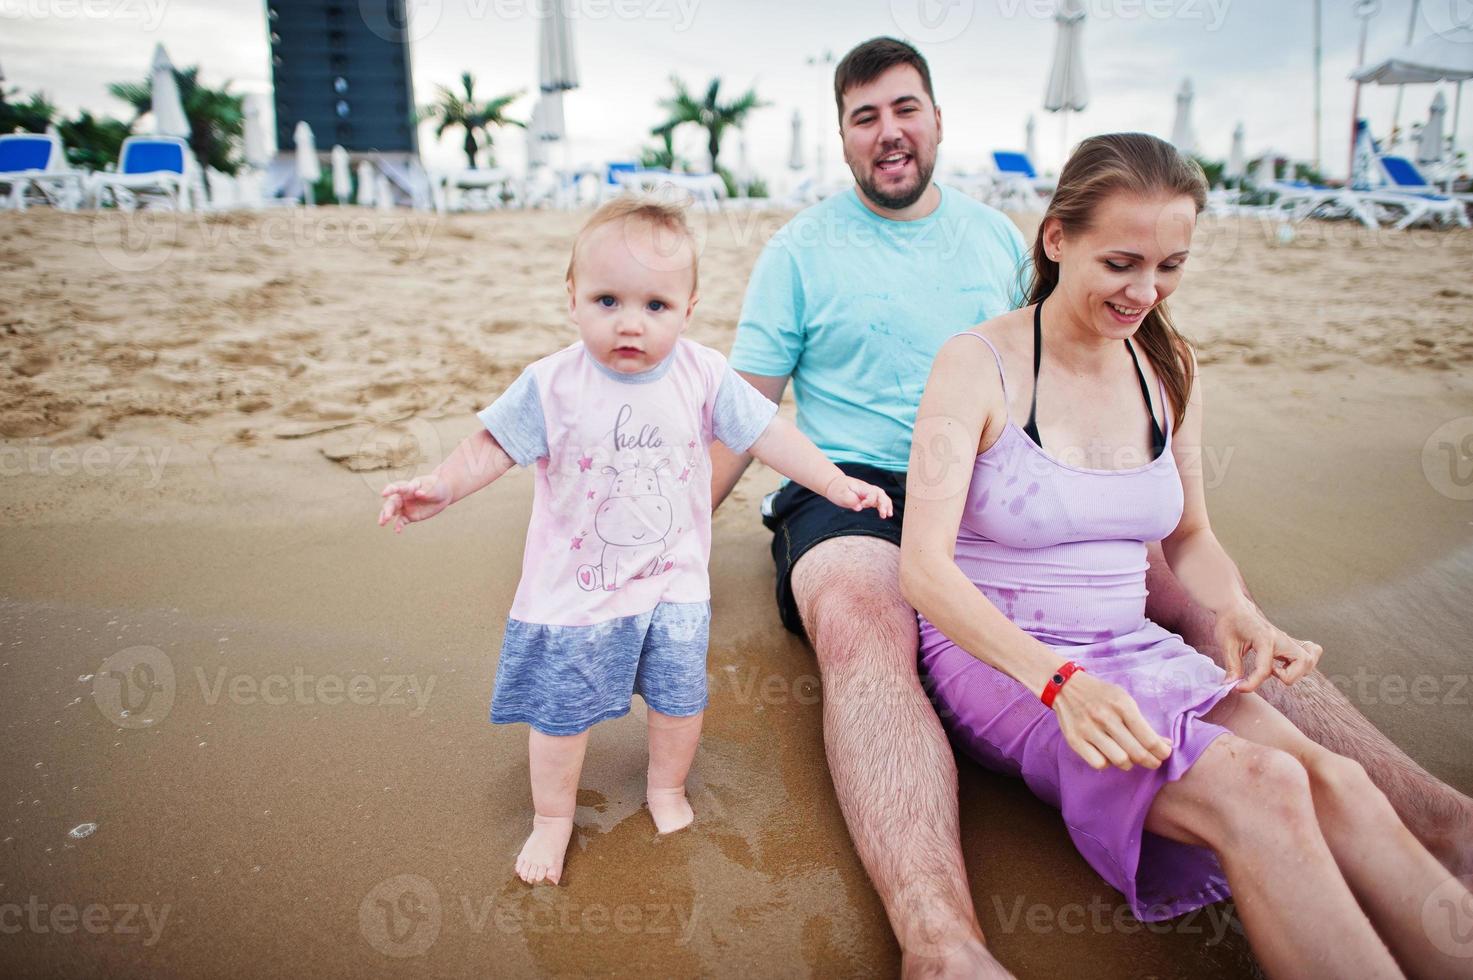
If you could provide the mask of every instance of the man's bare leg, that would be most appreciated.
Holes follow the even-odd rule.
[[[1387,797],[1400,818],[1424,846],[1455,875],[1473,874],[1473,800],[1436,779],[1381,733],[1324,675],[1316,671],[1289,688],[1271,677],[1258,692],[1310,739],[1333,752],[1356,760]],[[1213,614],[1194,602],[1166,564],[1158,546],[1151,545],[1147,613],[1152,620],[1179,633],[1188,644],[1221,662],[1215,639]]]
[[[805,628],[816,652],[822,680],[825,748],[838,801],[856,850],[880,897],[902,949],[903,976],[1009,976],[986,949],[972,903],[959,843],[956,767],[951,747],[916,674],[918,631],[914,612],[899,592],[899,547],[874,537],[847,536],[820,542],[800,558],[793,570],[792,585]]]

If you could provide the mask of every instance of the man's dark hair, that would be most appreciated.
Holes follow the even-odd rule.
[[[845,55],[836,68],[834,79],[834,90],[840,125],[843,125],[843,96],[849,89],[872,81],[897,65],[911,65],[919,73],[926,95],[935,103],[931,79],[927,61],[914,47],[904,41],[887,37],[877,37],[862,43]]]

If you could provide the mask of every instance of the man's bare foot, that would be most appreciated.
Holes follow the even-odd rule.
[[[693,811],[685,795],[685,788],[681,787],[661,789],[651,787],[647,789],[647,803],[658,832],[664,834],[679,830],[691,824],[693,820]]]
[[[517,859],[516,872],[521,879],[531,885],[545,880],[555,885],[559,882],[567,849],[573,829],[573,817],[549,817],[534,815],[533,830]]]
[[[919,978],[996,978],[1000,980],[1010,980],[1014,976],[996,960],[980,939],[970,938],[938,955],[926,956],[903,953],[901,975],[906,980],[915,980]]]

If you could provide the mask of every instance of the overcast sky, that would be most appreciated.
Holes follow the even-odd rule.
[[[1041,166],[1058,167],[1062,120],[1040,108],[1055,36],[1052,0],[644,0],[571,0],[582,88],[567,95],[566,111],[575,162],[633,157],[661,116],[656,100],[668,93],[671,72],[700,88],[715,75],[734,93],[752,85],[772,106],[755,113],[746,131],[752,165],[782,183],[795,108],[803,114],[808,161],[813,163],[816,118],[829,138],[828,170],[842,166],[827,67],[808,67],[808,58],[831,50],[836,57],[866,38],[883,34],[910,37],[929,60],[945,126],[941,168],[973,168],[993,149],[1021,148],[1026,117],[1035,114]],[[1083,0],[1088,14],[1082,47],[1091,105],[1068,121],[1071,141],[1093,132],[1142,130],[1169,137],[1178,87],[1190,76],[1196,92],[1194,123],[1203,156],[1224,158],[1235,123],[1244,123],[1250,156],[1270,147],[1305,161],[1313,157],[1313,32],[1310,0]],[[0,63],[7,87],[44,91],[63,108],[126,115],[126,107],[106,94],[105,83],[144,77],[155,42],[163,41],[177,66],[199,64],[209,83],[231,82],[234,91],[271,91],[265,7],[263,0],[0,0]],[[484,97],[520,89],[535,91],[538,0],[411,0],[415,98],[428,102],[436,84],[452,84],[463,69],[473,72]],[[1325,0],[1322,156],[1327,173],[1345,174],[1359,27],[1347,0]],[[1405,42],[1412,0],[1383,0],[1369,23],[1368,61]],[[1395,89],[1367,86],[1361,110],[1379,136],[1389,128]],[[1415,37],[1453,26],[1460,0],[1423,0]],[[421,134],[422,153],[431,165],[457,165],[460,139]],[[1408,87],[1401,121],[1425,117],[1435,86]],[[524,150],[519,131],[498,137],[499,163],[520,168]],[[677,144],[699,161],[702,139],[694,131]],[[525,120],[533,102],[530,94],[516,106]],[[735,142],[723,149],[723,162],[735,163]]]

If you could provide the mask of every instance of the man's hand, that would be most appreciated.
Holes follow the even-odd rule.
[[[824,496],[831,502],[844,509],[859,511],[869,507],[876,509],[879,516],[887,519],[893,515],[893,505],[887,494],[880,488],[841,473],[830,481],[825,490]]]
[[[426,520],[442,512],[453,500],[451,488],[438,476],[432,475],[420,476],[408,481],[396,481],[385,486],[381,493],[385,501],[378,520],[379,527],[394,521],[396,533],[401,533],[405,524]]]

